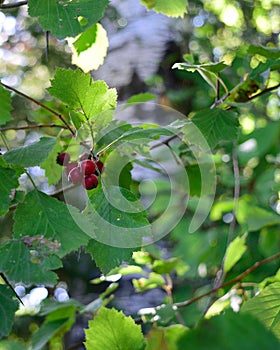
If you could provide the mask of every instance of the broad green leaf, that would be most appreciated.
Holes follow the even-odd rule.
[[[102,65],[106,56],[109,43],[106,31],[101,24],[98,23],[89,28],[83,33],[73,42],[73,38],[68,38],[68,43],[72,50],[72,64],[73,64],[80,68],[86,73],[92,70],[96,70],[101,65]]]
[[[141,3],[146,6],[149,10],[153,10],[157,12],[159,12],[171,17],[184,17],[184,16],[187,12],[187,7],[188,1],[186,0],[178,0],[174,1],[164,0],[141,0]]]
[[[55,97],[59,99],[71,108],[77,112],[82,113],[87,120],[95,118],[99,115],[103,118],[105,112],[109,113],[110,119],[106,122],[109,123],[112,118],[112,110],[116,105],[117,94],[115,89],[108,89],[107,84],[103,81],[94,81],[89,73],[87,75],[79,70],[63,69],[58,68],[53,80],[51,80],[51,87],[47,90]],[[107,113],[105,115],[108,119]]]
[[[271,284],[260,292],[258,295],[251,299],[246,302],[241,309],[241,312],[249,313],[258,319],[266,326],[266,328],[273,332],[280,341],[280,305],[279,301],[280,295],[280,282],[275,283]]]
[[[60,1],[52,0],[30,0],[28,3],[28,11],[30,16],[34,17],[38,17],[40,24],[45,31],[50,31],[53,35],[59,39],[63,39],[67,37],[75,37],[84,30],[100,20],[103,16],[106,8],[109,2],[108,0],[84,0],[74,0],[70,1],[64,0]]]
[[[155,99],[156,97],[156,95],[149,93],[140,93],[135,95],[134,95],[127,100],[125,107],[133,104],[140,103],[144,103]]]
[[[131,317],[127,317],[121,312],[114,309],[110,309],[102,308],[96,315],[93,320],[89,321],[89,328],[85,330],[86,337],[85,346],[87,350],[102,350],[106,349],[115,350],[119,349],[124,350],[145,350],[145,340],[140,326],[136,325]]]
[[[226,273],[238,262],[247,249],[245,242],[246,242],[246,234],[245,234],[241,237],[237,237],[231,242],[227,248],[225,256],[224,269]]]
[[[55,273],[49,270],[52,268],[58,268],[62,266],[61,260],[56,257],[41,254],[40,250],[36,251],[35,249],[30,251],[24,243],[20,241],[9,241],[0,247],[0,253],[1,257],[0,264],[0,271],[4,273],[10,283],[16,283],[21,282],[28,285],[33,284],[47,284],[51,285],[55,284],[57,277]]]
[[[3,156],[4,160],[9,164],[25,167],[30,167],[40,165],[43,160],[47,158],[48,155],[52,150],[56,142],[55,138],[46,137],[42,137],[39,141],[33,143],[25,146],[21,146],[13,149],[7,152]]]
[[[151,234],[151,228],[147,218],[147,214],[139,200],[137,200],[134,194],[126,189],[115,186],[107,186],[105,187],[100,187],[88,193],[89,195],[89,201],[87,207],[84,212],[84,215],[98,228],[95,232],[95,239],[102,243],[115,247],[125,248],[131,248],[140,246],[145,236],[146,240]]]
[[[0,199],[1,197],[0,206],[0,216],[5,214],[8,210],[11,202],[11,197],[10,199],[11,191],[12,189],[16,189],[18,186],[18,181],[17,179],[18,177],[16,173],[13,169],[5,168],[0,166]]]
[[[19,204],[15,212],[14,234],[17,239],[27,235],[31,236],[38,235],[43,235],[47,238],[58,241],[61,245],[61,247],[57,254],[61,257],[70,252],[77,249],[81,246],[87,244],[89,238],[77,224],[75,220],[82,220],[86,223],[86,218],[81,216],[81,215],[75,207],[67,206],[62,202],[57,200],[41,192],[35,190],[28,193],[23,203]]]
[[[262,208],[258,206],[254,203],[253,198],[248,195],[243,195],[239,200],[236,215],[237,221],[246,228],[250,231],[256,231],[263,227],[275,225],[280,223],[280,215],[273,211]]]
[[[224,141],[231,141],[237,139],[239,123],[235,113],[232,111],[226,111],[219,108],[214,108],[216,109],[204,110],[199,112],[192,118],[192,122],[197,126],[205,138],[211,148],[214,148],[219,142]]]
[[[99,268],[103,274],[107,274],[114,268],[119,266],[123,261],[130,262],[133,253],[133,249],[122,248],[114,247],[106,245],[94,240],[90,240],[86,248],[86,253],[90,253],[96,264]]]
[[[180,258],[171,258],[167,260],[155,260],[152,265],[151,270],[159,274],[168,274],[173,270],[175,269],[180,260]]]
[[[201,70],[201,69],[214,73],[218,73],[228,67],[224,62],[217,62],[219,63],[200,64],[199,65],[184,63],[175,63],[172,67],[172,69],[177,69],[184,70],[188,71],[193,72],[197,70]]]
[[[12,119],[11,113],[10,113],[12,109],[11,103],[11,99],[10,92],[3,87],[0,82],[0,125],[4,125],[5,124]]]
[[[50,153],[49,153],[47,158],[41,163],[40,167],[45,170],[45,175],[47,176],[49,185],[54,185],[58,183],[58,182],[61,178],[62,172],[62,168],[56,161],[57,156],[63,149],[60,143],[60,139],[57,139],[54,147]]]
[[[15,295],[14,294],[10,287],[6,285],[0,285],[0,321],[1,319],[0,326],[0,338],[5,337],[3,336],[8,336],[12,328],[14,321],[14,316],[19,306],[19,305],[18,301],[14,299]],[[5,348],[1,347],[1,341],[0,343],[0,349],[4,349]],[[6,347],[5,350],[7,349]]]
[[[187,328],[182,326],[183,325],[171,325],[173,326],[166,327],[162,327],[152,328],[147,335],[147,346],[145,350],[178,350],[178,348],[176,344],[179,338],[183,336],[188,330]]]
[[[267,47],[250,45],[248,49],[248,53],[250,54],[257,55],[255,54],[261,55],[268,58],[280,58],[280,49],[278,48]]]
[[[250,315],[246,313],[242,314],[229,311],[222,315],[215,316],[207,320],[203,320],[195,329],[185,333],[177,343],[178,349],[187,349],[212,350],[222,349],[225,350],[234,350],[239,349],[254,350],[259,349],[274,350],[280,348],[280,344],[275,336],[261,322]]]

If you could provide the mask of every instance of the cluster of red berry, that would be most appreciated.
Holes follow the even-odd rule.
[[[70,162],[70,155],[67,153],[59,153],[56,160],[58,164],[65,167],[66,173],[68,177],[68,180],[74,184],[81,184],[86,190],[90,190],[97,187],[98,183],[98,176],[102,173],[103,169],[103,163],[99,160],[95,161],[90,158],[86,159],[82,156],[79,162],[76,161]]]

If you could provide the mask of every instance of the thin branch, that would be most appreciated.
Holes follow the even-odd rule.
[[[254,99],[260,96],[276,89],[280,87],[280,83],[276,85],[269,88],[267,88],[263,90],[256,94],[249,97],[248,98],[249,101]]]
[[[63,117],[63,116],[51,108],[45,105],[29,96],[23,93],[12,87],[7,85],[2,82],[0,82],[2,86],[3,86],[7,89],[8,89],[25,98],[31,101],[41,107],[48,111],[52,114],[59,118],[70,132],[71,132],[72,135],[75,136],[75,132],[73,131],[71,127]]]
[[[260,267],[273,261],[280,258],[280,252],[270,257],[269,257],[257,262],[242,273],[236,277],[209,291],[193,298],[182,302],[175,303],[174,305],[178,307],[185,307],[210,295],[217,292],[220,289],[224,288],[228,286],[233,285],[239,282],[245,277]]]
[[[1,126],[0,131],[15,130],[24,130],[28,129],[43,128],[58,128],[67,129],[69,128],[64,125],[60,125],[56,124],[51,123],[53,124],[43,124],[29,125],[25,126],[9,127],[2,127]]]
[[[0,4],[0,9],[7,9],[16,8],[27,4],[28,2],[27,0],[25,1],[20,1],[15,3],[7,4]]]

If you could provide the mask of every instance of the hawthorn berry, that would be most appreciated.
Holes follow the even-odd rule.
[[[87,190],[90,190],[97,187],[98,183],[98,179],[96,175],[92,174],[88,175],[86,175],[82,183],[84,188]]]
[[[98,169],[98,172],[96,169],[95,173],[97,176],[100,175],[103,171],[104,166],[103,161],[102,163],[99,159],[95,164]]]
[[[96,167],[95,163],[91,160],[88,159],[88,160],[81,161],[78,166],[79,166],[81,173],[86,176],[94,173],[96,169]]]
[[[72,182],[74,184],[80,184],[82,182],[83,178],[82,174],[81,173],[79,168],[78,167],[74,167],[69,173],[68,178],[68,180]]]
[[[67,176],[68,176],[71,170],[77,167],[78,167],[78,162],[74,161],[75,162],[68,163],[66,167],[66,172]]]
[[[62,152],[64,153],[59,153],[57,156],[56,160],[57,164],[58,164],[62,166],[67,166],[68,162],[69,164],[70,159],[70,155],[68,153]]]

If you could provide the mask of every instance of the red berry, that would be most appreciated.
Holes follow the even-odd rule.
[[[81,183],[83,178],[81,173],[78,167],[74,167],[70,172],[68,176],[68,180],[72,182],[74,184],[79,184]]]
[[[73,162],[69,163],[66,167],[66,172],[67,176],[69,175],[70,171],[78,166],[78,163],[76,162]]]
[[[96,169],[95,173],[97,176],[101,174],[103,171],[104,166],[103,162],[102,162],[99,160],[95,163],[99,171],[99,173]]]
[[[79,166],[80,170],[83,175],[89,175],[94,173],[96,169],[96,167],[95,163],[91,160],[85,160],[81,162],[80,161]]]
[[[70,155],[67,153],[60,153],[59,155],[58,153],[56,160],[57,164],[62,165],[60,166],[65,166],[69,163],[70,159]]]
[[[86,190],[90,190],[97,187],[98,183],[98,179],[96,175],[92,174],[86,176],[85,177],[83,181],[83,186]]]

